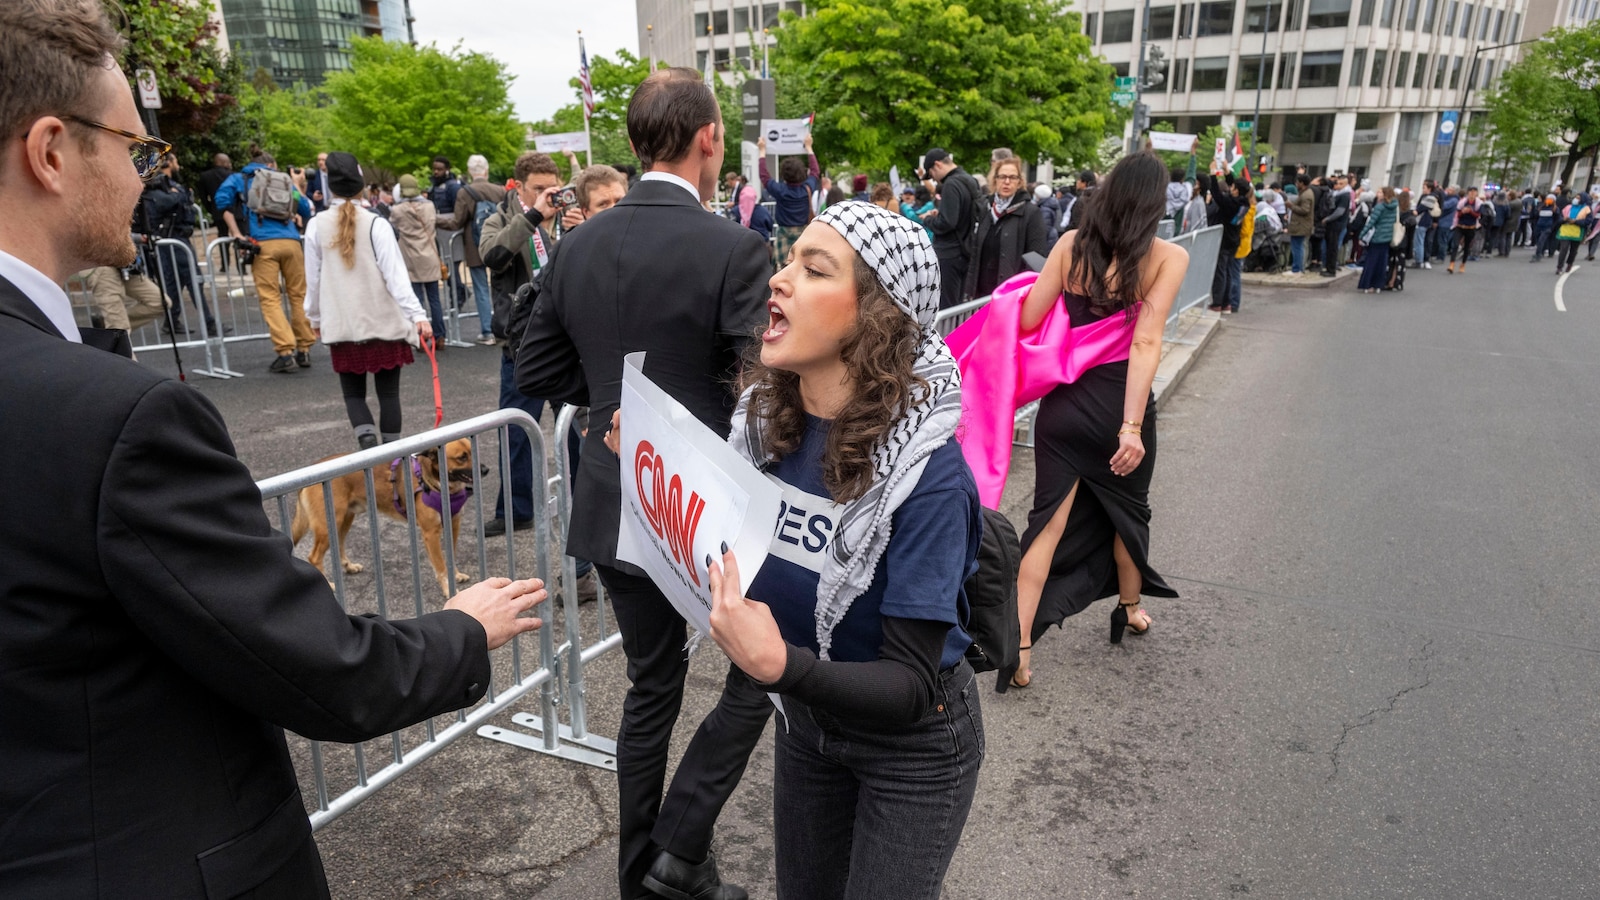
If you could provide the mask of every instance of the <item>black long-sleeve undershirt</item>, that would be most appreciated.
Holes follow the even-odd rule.
[[[812,650],[789,644],[786,669],[778,681],[764,686],[776,693],[791,696],[805,704],[822,709],[842,719],[865,720],[898,728],[919,722],[933,703],[944,648],[951,625],[944,622],[883,616],[880,659],[866,662],[821,661]]]

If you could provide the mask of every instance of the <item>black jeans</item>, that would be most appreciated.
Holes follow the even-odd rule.
[[[822,709],[808,707],[789,696],[784,699],[788,722],[777,727],[773,803],[778,900],[926,900],[940,896],[942,882],[967,821],[984,753],[984,733],[975,674],[964,660],[940,675],[934,706],[918,723],[899,731],[839,720]]]
[[[1555,241],[1558,246],[1556,257],[1557,270],[1560,271],[1571,265],[1575,260],[1581,241],[1575,240],[1559,240]]]
[[[936,248],[935,252],[940,266],[941,279],[940,310],[961,304],[965,286],[965,278],[969,263],[957,248]]]
[[[698,864],[709,854],[715,821],[737,784],[774,708],[763,690],[730,663],[721,697],[694,734],[663,799],[670,738],[680,710],[688,664],[684,649],[687,625],[651,580],[604,565],[594,566],[612,600],[625,651],[629,681],[617,743],[617,770],[619,793],[619,886],[622,899],[655,898],[641,883],[660,849]]]

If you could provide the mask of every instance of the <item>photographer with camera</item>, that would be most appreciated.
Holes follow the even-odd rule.
[[[490,274],[493,335],[502,341],[499,409],[521,409],[538,421],[545,401],[524,395],[515,388],[513,363],[520,331],[513,333],[509,326],[521,287],[532,284],[554,251],[555,241],[549,230],[558,217],[557,197],[563,191],[557,163],[547,154],[529,151],[519,156],[514,167],[515,190],[508,192],[497,210],[483,221],[479,246],[481,257]],[[519,429],[510,429],[510,473],[501,472],[502,479],[511,482],[512,510],[505,510],[504,492],[497,492],[495,518],[485,525],[485,535],[503,534],[508,527],[520,530],[532,527],[534,514],[533,488],[530,471],[531,445]]]
[[[264,320],[277,355],[268,372],[283,374],[311,366],[309,351],[316,340],[304,309],[306,287],[302,239],[294,219],[308,220],[312,213],[310,202],[296,192],[290,175],[277,171],[274,157],[263,152],[239,172],[228,177],[216,193],[215,204],[236,244],[249,244],[248,252],[241,246],[241,265],[248,260]],[[279,285],[280,273],[287,291],[287,308]],[[244,218],[247,232],[239,219]]]
[[[165,239],[189,240],[197,224],[192,194],[176,180],[180,167],[176,154],[169,152],[163,157],[161,172],[147,182],[134,216],[134,231],[155,241]],[[187,338],[189,329],[176,314],[181,311],[182,289],[187,289],[192,303],[205,320],[207,336],[216,336],[231,332],[231,328],[220,327],[207,306],[196,279],[196,270],[188,257],[172,247],[156,247],[154,255],[160,275],[160,284],[175,312],[173,321],[162,328],[170,336],[175,328],[183,329]]]

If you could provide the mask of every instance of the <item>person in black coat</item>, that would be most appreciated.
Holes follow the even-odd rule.
[[[712,196],[723,159],[723,125],[715,97],[694,69],[674,68],[655,72],[634,91],[627,114],[630,141],[647,171],[624,199],[565,238],[550,260],[518,352],[515,381],[522,393],[590,407],[593,428],[581,451],[566,552],[593,562],[614,603],[631,681],[618,738],[619,882],[624,900],[650,896],[647,886],[669,896],[739,900],[746,892],[720,882],[710,849],[716,817],[736,786],[773,710],[764,690],[730,664],[719,703],[698,728],[663,798],[669,744],[687,673],[685,621],[642,570],[616,559],[621,502],[620,461],[600,441],[619,409],[624,355],[645,350],[644,373],[712,430],[726,438],[736,398],[732,389],[740,358],[768,322],[770,262],[767,246],[755,231],[703,210],[700,199]]]
[[[1047,256],[1050,249],[1047,224],[1039,208],[1032,203],[1022,181],[1020,161],[1013,157],[998,160],[991,169],[989,180],[996,190],[978,206],[976,218],[975,252],[965,278],[964,297],[969,300],[990,295],[999,284],[1027,268],[1022,258],[1028,251]]]
[[[1211,201],[1215,206],[1215,216],[1208,215],[1208,224],[1222,226],[1221,241],[1212,282],[1212,298],[1208,308],[1217,312],[1228,305],[1233,274],[1232,262],[1240,244],[1242,225],[1240,210],[1247,202],[1235,192],[1235,177],[1230,171],[1221,182],[1211,173],[1197,173],[1197,185],[1211,194]]]
[[[121,46],[99,3],[82,0],[0,4],[0,83],[12,101],[0,131],[21,137],[0,149],[0,205],[31,213],[0,228],[0,423],[0,468],[27,476],[0,495],[0,772],[0,893],[10,900],[81,898],[328,898],[329,891],[282,729],[320,740],[358,742],[476,702],[490,685],[489,649],[540,623],[516,616],[544,598],[539,581],[492,580],[457,594],[442,611],[404,622],[344,614],[321,571],[294,557],[289,540],[270,526],[252,475],[236,457],[225,424],[202,393],[126,359],[127,332],[77,328],[62,282],[80,268],[127,265],[134,255],[126,224],[157,153],[129,155],[130,139],[52,114],[58,103],[110,128],[139,133],[142,125],[123,71],[98,64]],[[83,219],[84,208],[106,209],[106,215]]]

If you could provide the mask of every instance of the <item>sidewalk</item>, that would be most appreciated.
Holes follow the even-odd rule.
[[[1289,272],[1271,273],[1242,273],[1242,284],[1250,286],[1263,287],[1306,289],[1322,289],[1339,284],[1349,279],[1359,278],[1360,270],[1341,267],[1331,279],[1308,270],[1298,276]]]

